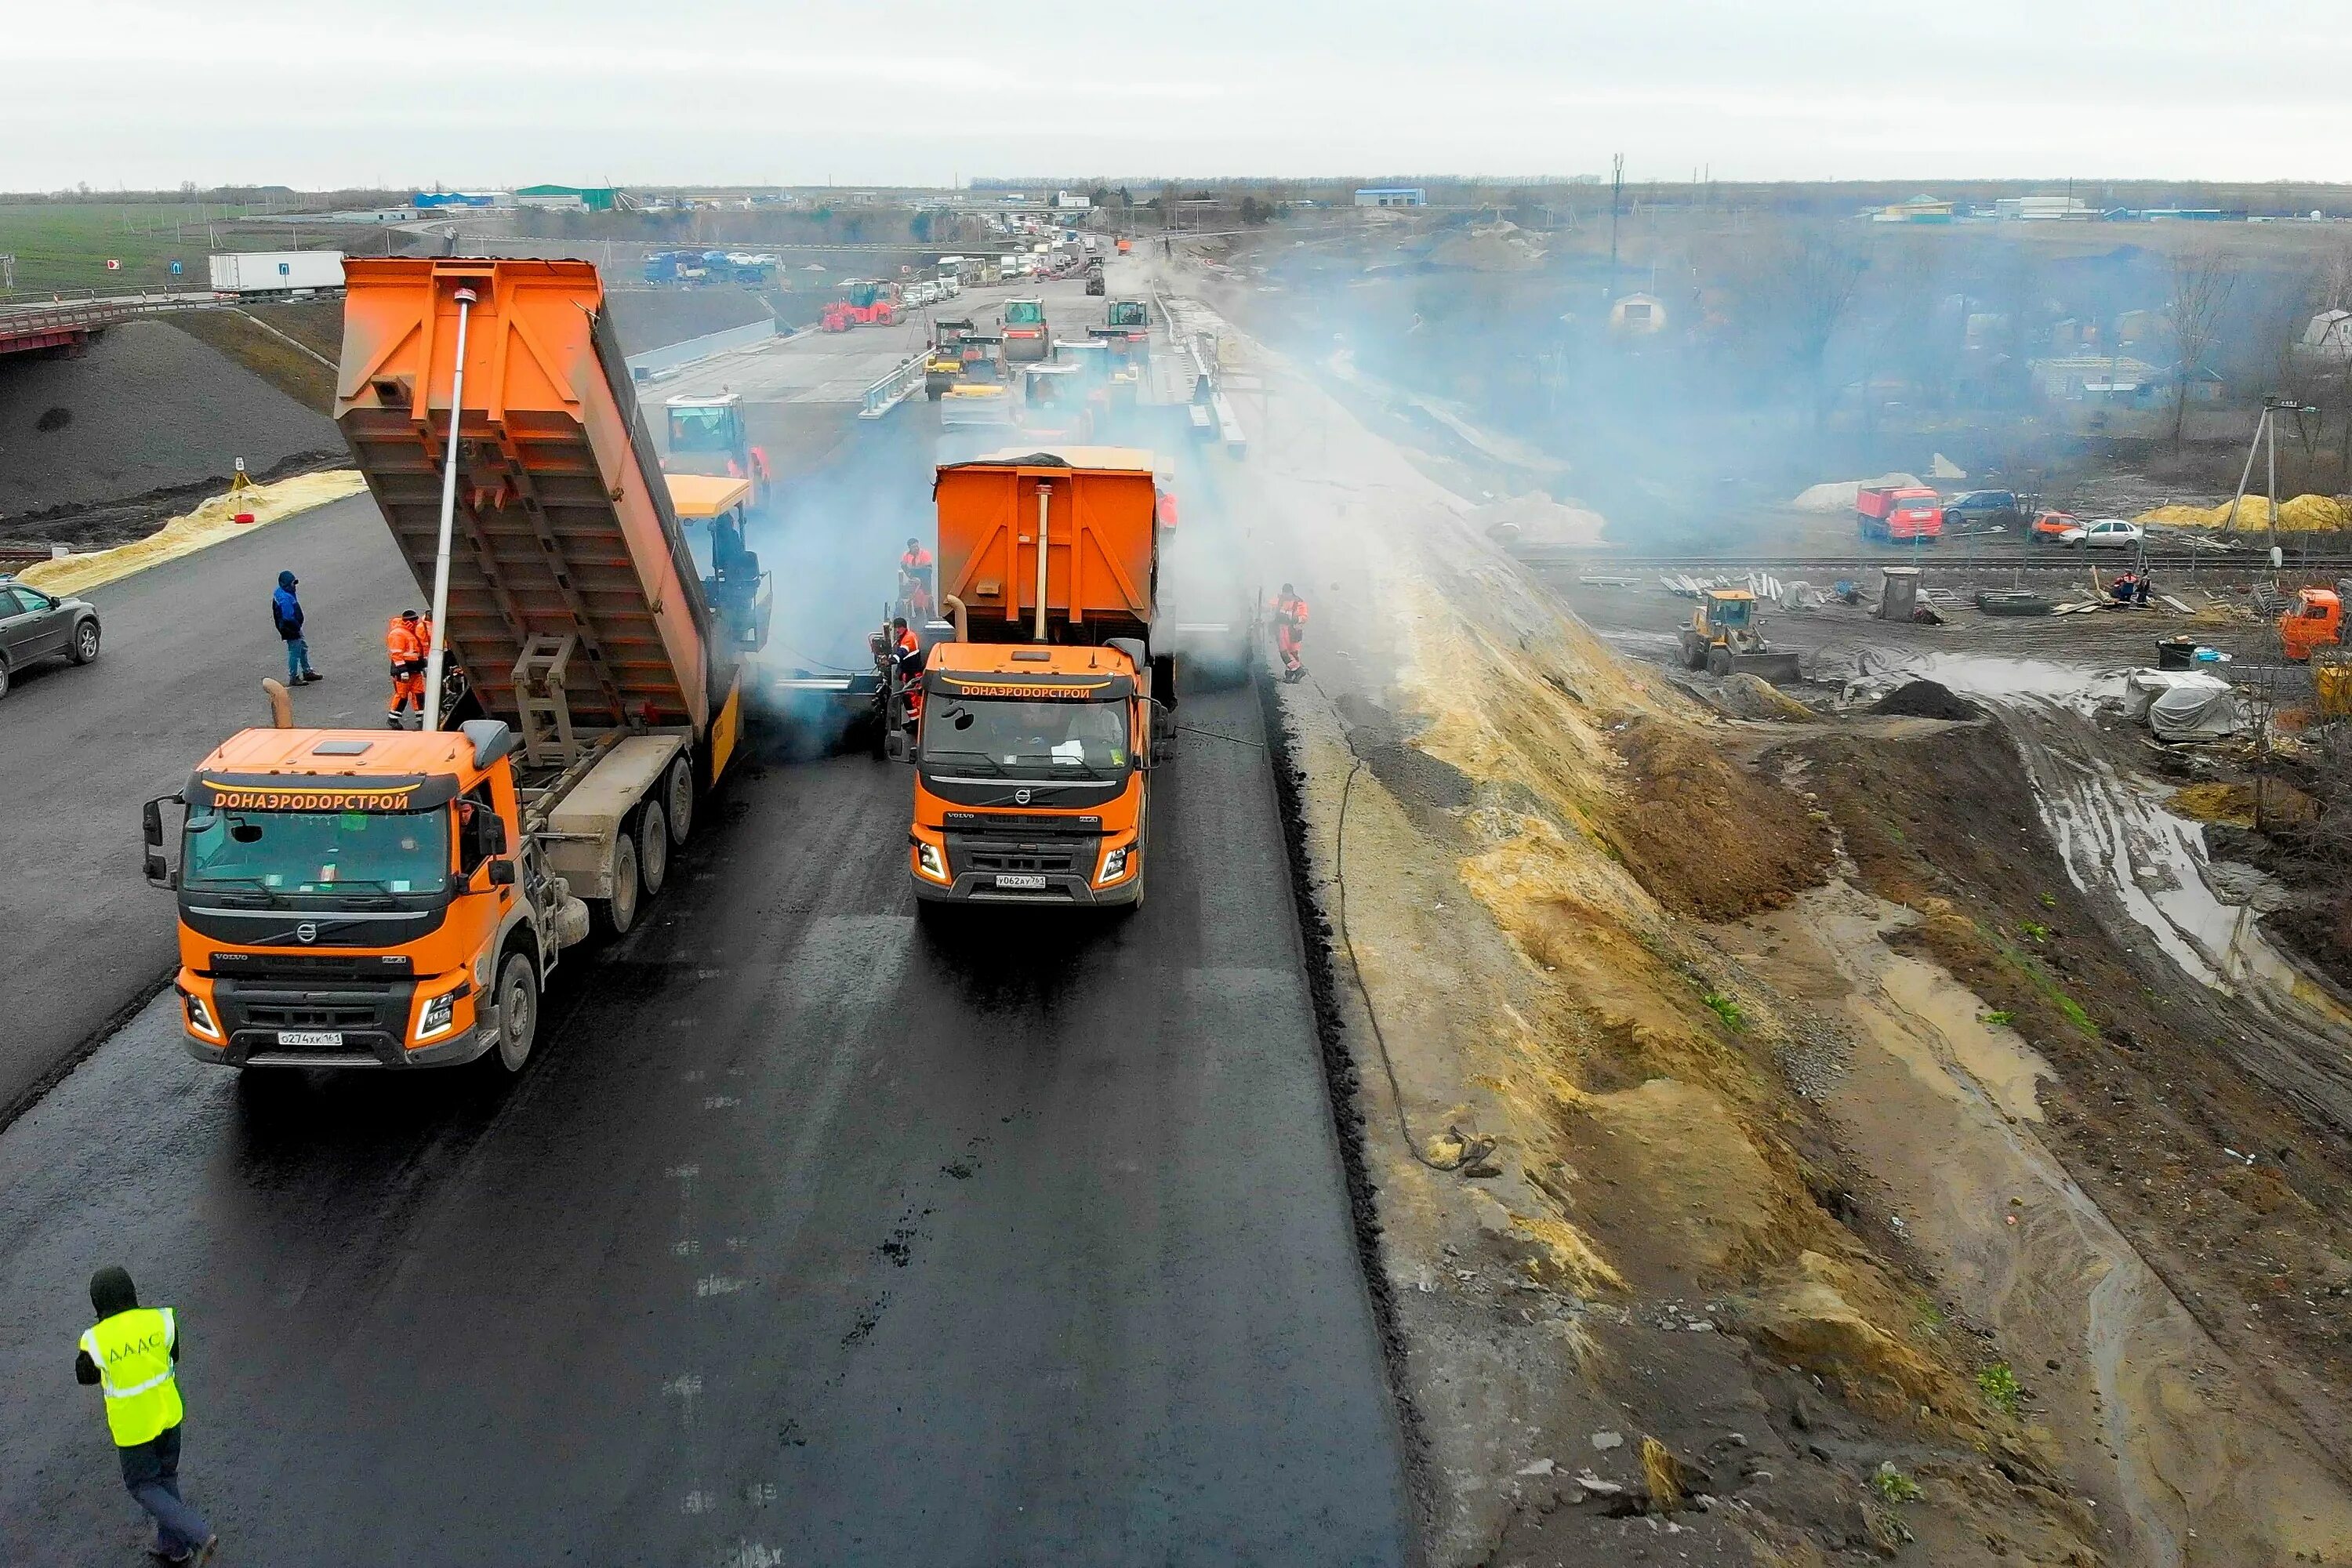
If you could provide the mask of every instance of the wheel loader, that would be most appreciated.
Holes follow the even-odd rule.
[[[1761,634],[1755,594],[1744,589],[1706,589],[1689,622],[1679,629],[1678,641],[1685,667],[1719,677],[1738,672],[1751,673],[1775,685],[1801,679],[1797,654],[1771,651]]]

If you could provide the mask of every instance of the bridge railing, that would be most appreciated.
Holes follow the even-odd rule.
[[[924,383],[924,365],[929,355],[928,348],[918,351],[889,373],[867,387],[862,396],[861,419],[878,418],[887,414]]]

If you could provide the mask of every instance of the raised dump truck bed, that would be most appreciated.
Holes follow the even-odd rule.
[[[655,447],[642,422],[593,266],[575,260],[354,259],[346,266],[346,325],[334,416],[423,593],[433,584],[460,289],[475,292],[467,326],[459,474],[445,637],[488,712],[514,722],[521,712],[513,670],[533,637],[576,639],[563,682],[572,721],[585,726],[687,725],[700,732],[727,697],[735,671],[723,648],[713,668],[711,615],[664,485]]]

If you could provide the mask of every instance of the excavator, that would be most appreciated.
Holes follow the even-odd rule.
[[[1707,589],[1677,637],[1685,667],[1720,677],[1735,673],[1750,673],[1774,684],[1800,679],[1799,658],[1795,653],[1772,651],[1761,634],[1755,595],[1747,589]]]

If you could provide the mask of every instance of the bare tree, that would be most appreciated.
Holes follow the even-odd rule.
[[[1867,263],[1855,236],[1842,227],[1822,223],[1794,223],[1763,239],[1755,251],[1758,271],[1756,302],[1788,342],[1792,363],[1810,390],[1816,430],[1824,426],[1831,397],[1826,374],[1827,351],[1854,302]]]
[[[2196,377],[2207,365],[2220,337],[2227,308],[2239,279],[2242,265],[2235,255],[2217,247],[2185,247],[2169,257],[2168,312],[2178,355],[2173,379],[2173,444],[2177,448],[2182,441],[2187,402]]]

